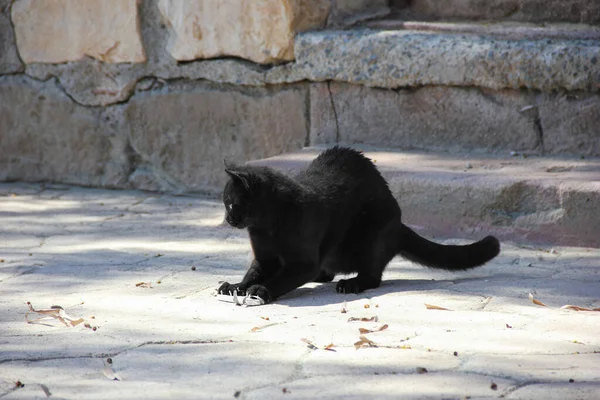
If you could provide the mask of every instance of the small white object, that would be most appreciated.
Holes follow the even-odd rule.
[[[473,168],[471,163],[469,162],[467,162],[465,166],[466,169],[469,169]]]
[[[261,298],[257,296],[238,296],[237,291],[232,294],[234,295],[216,294],[217,300],[225,302],[233,303],[239,306],[247,306],[245,307],[253,306],[257,306],[264,305],[265,301]]]
[[[536,107],[536,105],[528,105],[523,107],[518,111],[522,113],[523,112],[527,111]]]

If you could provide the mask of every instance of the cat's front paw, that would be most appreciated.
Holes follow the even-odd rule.
[[[240,284],[231,284],[227,282],[223,282],[225,283],[222,283],[218,290],[218,294],[231,295],[233,295],[236,291],[238,296],[244,296],[246,295],[246,291],[242,288],[241,289]]]
[[[247,295],[250,296],[255,296],[259,297],[263,300],[265,304],[270,302],[272,301],[272,297],[270,291],[265,286],[259,285],[252,285],[247,291]]]

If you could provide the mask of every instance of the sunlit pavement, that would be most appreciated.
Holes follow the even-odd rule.
[[[116,399],[153,398],[221,398],[226,399],[311,398],[438,398],[598,399],[600,391],[600,312],[560,308],[568,304],[589,309],[600,308],[600,250],[503,243],[502,254],[490,264],[470,272],[454,273],[426,269],[396,258],[386,271],[382,287],[359,295],[335,294],[335,283],[308,284],[273,304],[248,308],[217,301],[213,294],[220,281],[238,282],[252,256],[246,234],[223,225],[223,207],[217,199],[32,184],[0,184],[0,398],[28,398]],[[34,310],[49,310],[47,314],[29,313],[28,301]]]

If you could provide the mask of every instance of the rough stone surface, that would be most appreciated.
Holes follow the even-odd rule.
[[[121,185],[127,166],[123,154],[124,141],[100,124],[98,113],[93,110],[74,104],[66,95],[55,86],[48,83],[43,84],[21,76],[0,77],[0,180],[11,180],[50,181],[84,185],[115,186]]]
[[[295,49],[298,66],[309,80],[316,81],[334,80],[385,88],[428,85],[474,86],[496,89],[512,88],[517,90],[522,87],[547,91],[559,89],[593,91],[600,91],[600,42],[592,40],[524,40],[516,41],[464,35],[455,35],[409,31],[364,31],[316,32],[301,34],[297,37]]]
[[[429,237],[457,236],[475,238],[492,232],[503,239],[529,242],[563,244],[583,246],[598,246],[600,234],[600,217],[596,209],[600,203],[600,159],[582,160],[578,159],[498,156],[453,153],[453,155],[383,150],[371,150],[366,153],[376,164],[388,182],[403,211],[403,221],[417,227]],[[308,149],[302,152],[279,156],[255,162],[261,165],[268,165],[292,173],[307,165],[318,153],[319,149]]]
[[[222,170],[223,158],[240,161],[270,156],[297,149],[305,145],[308,136],[306,118],[306,89],[303,85],[284,88],[257,89],[245,92],[233,87],[225,88],[202,84],[189,86],[173,84],[167,92],[160,90],[142,93],[132,98],[123,109],[132,148],[145,175],[150,174],[158,186],[143,187],[149,189],[169,189],[176,187],[192,190],[219,191],[226,178]]]
[[[296,42],[296,62],[272,67],[268,67],[237,59],[203,60],[178,64],[166,51],[168,36],[167,30],[159,22],[159,11],[155,3],[149,0],[140,6],[143,38],[148,50],[149,62],[130,65],[109,64],[87,59],[78,63],[54,64],[28,64],[26,71],[28,75],[43,80],[56,76],[73,99],[83,105],[102,106],[126,101],[138,88],[137,83],[142,80],[142,88],[154,79],[205,79],[213,82],[247,86],[265,86],[273,84],[302,82],[307,80],[338,81],[385,88],[402,88],[429,85],[474,86],[497,89],[520,88],[546,91],[579,89],[592,92],[600,91],[600,64],[597,53],[600,48],[600,29],[596,27],[569,26],[525,27],[508,24],[494,24],[490,26],[478,24],[412,24],[410,29],[398,32],[364,31],[332,31],[325,33],[304,33]],[[489,38],[474,36],[482,34],[482,29],[494,32]],[[472,33],[464,36],[463,31]],[[440,31],[434,34],[428,31]]]
[[[391,90],[373,89],[358,85],[332,83],[324,89],[317,88],[311,92],[311,109],[317,116],[311,115],[311,144],[319,144],[340,142],[412,149],[452,149],[463,150],[482,149],[488,151],[539,151],[541,147],[532,116],[518,111],[534,102],[534,98],[517,91],[493,91],[474,88],[428,87],[412,90]],[[339,132],[336,139],[335,130]]]
[[[414,18],[427,19],[464,19],[487,20],[507,20],[529,22],[580,22],[593,24],[600,22],[600,4],[594,0],[492,0],[448,0],[443,2],[434,0],[414,0],[407,4],[401,0],[397,5],[403,12],[407,6]]]
[[[227,56],[239,57],[263,64],[276,63],[293,60],[294,37],[298,32],[324,27],[331,7],[330,0],[255,0],[242,2],[235,0],[159,0],[159,7],[172,30],[170,53],[177,61],[186,61],[202,58],[211,58]]]
[[[136,0],[55,0],[51,1],[17,0],[12,4],[12,15],[19,52],[25,63],[60,63],[79,60],[87,56],[109,63],[131,62],[135,63],[146,61],[140,35]]]
[[[339,142],[340,139],[339,134],[338,117],[336,114],[336,109],[331,90],[332,83],[312,83],[310,86],[310,144],[330,144]]]
[[[12,25],[10,19],[10,8],[11,0],[0,0],[0,74],[13,73],[22,71],[23,67],[16,49],[16,44]]]
[[[245,308],[218,301],[211,295],[221,280],[238,281],[245,271],[251,249],[246,233],[223,226],[224,208],[219,201],[199,197],[158,195],[144,192],[85,189],[54,185],[0,184],[0,255],[0,344],[0,394],[1,398],[154,399],[262,399],[293,398],[364,399],[519,398],[532,400],[581,398],[595,400],[600,386],[600,367],[597,361],[600,348],[600,326],[597,313],[559,309],[566,304],[599,308],[600,256],[599,249],[515,245],[503,241],[500,256],[482,268],[458,273],[423,268],[397,258],[388,267],[381,287],[355,296],[335,293],[335,283],[310,283],[269,305]],[[70,317],[86,319],[84,323],[69,328],[53,318],[26,324],[27,300],[38,310],[60,304]],[[375,330],[386,324],[387,330],[364,334],[378,346],[355,349],[360,328]],[[348,318],[365,318],[377,316],[379,322],[348,322]],[[536,306],[528,298],[529,292],[549,307]],[[453,311],[427,310],[425,304],[437,305]],[[453,238],[443,243],[467,243]],[[113,360],[108,368],[103,362],[109,357]],[[152,287],[135,286],[144,281]],[[16,389],[17,380],[25,385]]]
[[[596,94],[580,93],[573,93],[569,94],[562,93],[558,94],[543,94],[539,107],[540,121],[544,139],[544,148],[547,153],[562,154],[577,154],[585,156],[600,156],[600,96]]]
[[[385,16],[389,14],[390,10],[388,6],[388,0],[332,0],[332,8],[328,20],[328,27],[336,27],[353,25],[362,20],[366,20]]]

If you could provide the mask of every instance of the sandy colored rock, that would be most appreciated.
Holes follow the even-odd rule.
[[[306,90],[301,85],[279,90],[258,89],[250,91],[224,90],[208,85],[170,85],[170,93],[157,91],[147,92],[133,97],[124,109],[125,119],[130,126],[127,130],[138,161],[135,166],[136,171],[131,178],[135,187],[153,190],[180,188],[188,190],[220,192],[227,176],[223,171],[223,158],[233,161],[244,161],[274,155],[301,148],[305,143],[307,132],[305,117]]]
[[[555,154],[572,154],[584,156],[600,156],[600,95],[588,93],[576,93],[566,94],[544,93],[539,107],[539,111],[544,140],[544,149],[546,153]]]
[[[0,74],[16,72],[22,70],[23,67],[16,50],[16,46],[14,34],[10,21],[9,4],[10,2],[6,0],[0,0]]]
[[[488,151],[539,151],[539,140],[536,134],[532,117],[518,111],[529,104],[531,100],[517,91],[506,90],[500,91],[439,86],[397,91],[370,88],[359,85],[331,83],[328,91],[327,84],[315,87],[311,92],[311,125],[311,144],[334,143],[338,141],[351,144],[361,144],[409,149],[448,149],[463,150],[484,149]]]
[[[57,0],[49,1],[19,0],[12,5],[12,19],[15,29],[19,52],[24,62],[59,63],[79,60],[87,56],[109,63],[130,62],[145,62],[146,58],[141,41],[136,0]]]
[[[158,7],[172,29],[172,34],[169,52],[178,61],[229,56],[239,57],[263,64],[290,61],[294,59],[293,46],[296,33],[321,27],[325,24],[331,6],[329,0],[249,0],[240,2],[239,0],[160,0]]]
[[[114,136],[106,125],[102,124],[96,111],[73,103],[66,95],[53,85],[48,85],[20,76],[0,78],[0,180],[46,181],[99,186],[116,186],[127,170],[126,161],[122,156],[124,143],[118,137]]]

